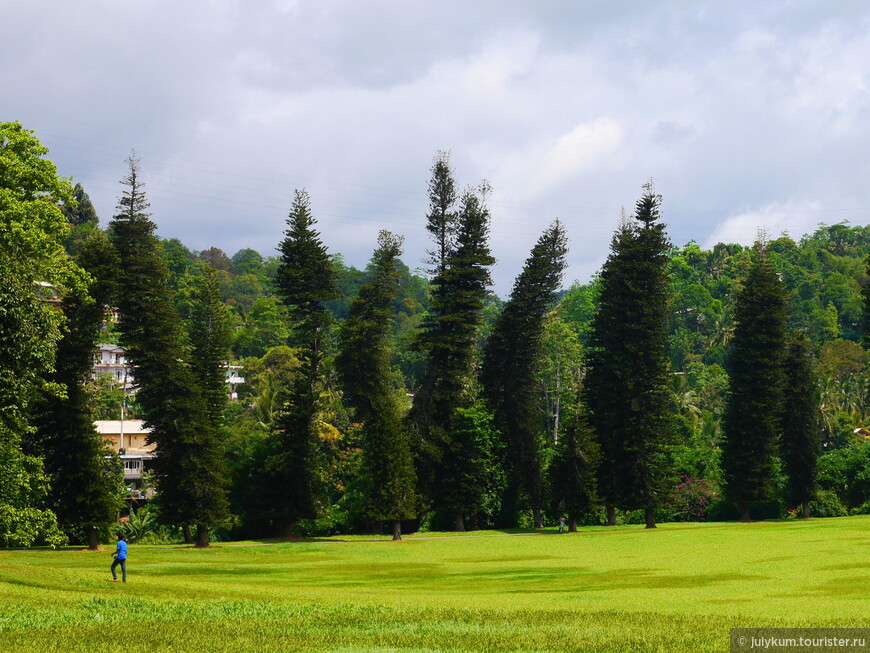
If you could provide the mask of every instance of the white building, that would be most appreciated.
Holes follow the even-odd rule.
[[[127,362],[124,349],[118,345],[110,344],[99,344],[95,356],[92,377],[96,379],[100,374],[108,374],[112,376],[116,383],[125,385],[128,390],[133,386],[134,381],[132,369],[131,365]]]
[[[238,400],[237,389],[238,384],[244,384],[245,380],[241,375],[242,366],[238,365],[226,364],[226,383],[228,384],[229,400]]]
[[[101,374],[111,374],[116,384],[124,384],[129,393],[134,389],[133,367],[126,359],[126,352],[122,346],[111,344],[99,344],[95,355],[92,376],[95,380]],[[237,399],[237,386],[244,383],[245,379],[241,375],[242,367],[238,365],[227,364],[225,366],[225,371],[228,394],[231,400]]]
[[[143,473],[147,471],[150,465],[150,461],[155,457],[155,445],[146,443],[150,430],[145,428],[142,420],[99,420],[94,422],[97,431],[105,441],[119,457],[124,467],[124,481],[126,486],[136,493],[148,491],[143,486]]]

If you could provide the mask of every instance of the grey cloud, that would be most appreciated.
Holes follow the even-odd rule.
[[[48,145],[61,171],[84,183],[104,220],[111,217],[128,148],[139,149],[159,231],[200,250],[214,244],[230,252],[249,246],[268,254],[280,238],[294,186],[309,188],[326,243],[356,265],[365,265],[380,226],[406,235],[406,259],[411,268],[419,265],[427,244],[423,221],[427,170],[436,149],[450,149],[461,184],[491,179],[497,290],[505,295],[536,237],[556,216],[564,219],[572,240],[568,280],[587,277],[603,260],[622,205],[631,208],[643,182],[655,177],[674,242],[705,241],[724,224],[730,237],[756,219],[786,220],[788,211],[800,207],[802,225],[845,218],[866,223],[870,204],[865,198],[870,142],[870,9],[862,2],[603,3],[500,1],[473,2],[250,2],[215,0],[204,4],[161,1],[129,3],[89,0],[79,3],[13,2],[0,29],[3,119],[20,119]],[[619,139],[589,139],[582,125],[609,125]]]

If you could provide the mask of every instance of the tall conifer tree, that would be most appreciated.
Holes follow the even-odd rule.
[[[411,419],[423,444],[421,457],[437,506],[452,510],[456,530],[464,530],[463,510],[471,507],[458,497],[468,495],[453,491],[456,484],[466,486],[470,481],[461,470],[465,462],[456,456],[476,456],[467,448],[473,444],[455,442],[457,435],[452,426],[457,410],[471,407],[475,402],[474,379],[476,346],[482,311],[491,279],[488,268],[495,263],[488,246],[489,214],[482,197],[469,189],[463,195],[457,223],[455,246],[449,253],[441,272],[433,280],[432,302],[421,340],[428,353],[428,364],[423,386],[416,391]]]
[[[669,344],[666,330],[670,304],[667,250],[670,246],[660,214],[661,196],[653,192],[652,183],[647,183],[641,198],[637,201],[634,216],[637,225],[634,255],[631,260],[629,289],[635,293],[636,304],[627,323],[623,325],[623,345],[633,362],[627,389],[628,427],[623,439],[625,451],[620,468],[623,479],[622,507],[644,509],[647,528],[655,528],[655,509],[661,502],[660,498],[669,481],[667,446],[672,443],[674,425],[673,402],[669,386],[670,375]]]
[[[600,273],[600,294],[597,309],[593,317],[587,359],[588,370],[583,387],[584,400],[589,410],[589,420],[601,449],[601,460],[598,469],[598,493],[606,506],[608,525],[616,525],[615,506],[620,503],[622,488],[618,467],[623,451],[623,439],[627,426],[623,408],[625,404],[622,393],[626,375],[630,373],[633,364],[621,343],[623,325],[630,319],[632,299],[627,289],[629,251],[636,236],[631,222],[624,216],[611,242],[611,252]]]
[[[495,416],[496,423],[506,440],[509,451],[509,488],[504,509],[518,508],[517,495],[521,490],[534,515],[535,527],[543,527],[541,510],[543,503],[542,462],[537,401],[540,393],[536,376],[544,327],[543,319],[555,300],[555,291],[559,288],[567,254],[567,236],[558,219],[538,240],[515,283],[510,299],[495,324],[485,347],[481,376],[485,396]]]
[[[818,415],[819,396],[817,388],[818,381],[814,368],[811,345],[803,332],[796,332],[790,340],[785,356],[785,373],[787,381],[784,390],[784,401],[782,425],[781,455],[785,471],[789,479],[788,487],[792,504],[801,508],[801,518],[809,517],[809,502],[815,498],[818,459],[821,454],[821,442]]]
[[[389,520],[393,522],[393,540],[401,539],[401,520],[413,518],[417,504],[415,488],[416,481],[408,436],[402,424],[402,416],[390,363],[389,337],[391,321],[391,306],[398,293],[399,273],[398,266],[403,240],[386,231],[381,231],[370,267],[371,280],[362,286],[351,306],[349,315],[340,332],[340,352],[335,362],[347,399],[355,411],[355,418],[363,424],[363,461],[369,488],[367,515],[374,520]]]
[[[667,239],[660,212],[661,196],[654,193],[651,183],[644,186],[644,193],[637,202],[632,221],[624,221],[613,241],[613,251],[602,276],[601,301],[593,328],[591,368],[587,383],[592,416],[605,456],[601,485],[610,506],[615,503],[626,509],[644,508],[647,528],[655,528],[655,510],[668,479],[666,448],[673,428],[672,401],[668,387],[669,365],[666,325],[669,313]]]
[[[293,324],[293,333],[290,343],[298,348],[302,364],[291,388],[282,388],[284,407],[277,421],[276,436],[276,452],[267,463],[273,478],[274,496],[270,499],[276,507],[277,526],[280,534],[287,535],[297,518],[315,516],[320,502],[317,416],[320,410],[323,369],[328,350],[328,340],[331,316],[323,303],[337,297],[336,273],[318,232],[314,228],[316,222],[311,213],[309,196],[305,190],[297,190],[287,223],[288,227],[280,247],[281,259],[276,278],[278,293],[288,308]]]
[[[774,480],[783,392],[783,359],[786,338],[785,323],[787,318],[785,286],[776,272],[764,241],[760,238],[755,247],[755,258],[734,301],[735,329],[727,362],[730,385],[723,421],[724,440],[722,454],[722,464],[727,496],[739,506],[742,521],[750,521],[750,506],[771,499]]]
[[[183,343],[183,328],[167,284],[168,272],[160,257],[160,247],[150,215],[137,159],[132,154],[128,159],[129,171],[121,183],[126,187],[118,203],[118,212],[111,224],[112,238],[120,259],[118,305],[121,315],[120,323],[121,341],[132,363],[138,388],[137,397],[147,425],[152,429],[149,440],[156,444],[155,474],[159,501],[165,519],[176,524],[195,524],[198,529],[197,547],[208,546],[208,528],[228,519],[228,504],[222,472],[219,436],[209,419],[208,408]]]

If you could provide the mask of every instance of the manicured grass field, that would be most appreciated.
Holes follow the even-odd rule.
[[[571,650],[594,651],[728,651],[729,628],[761,626],[870,626],[870,517],[836,519],[745,524],[666,524],[651,532],[637,526],[586,529],[571,535],[474,533],[458,537],[410,537],[399,543],[362,538],[241,545],[220,544],[209,550],[161,546],[131,546],[128,584],[109,583],[110,551],[0,551],[0,651],[202,651],[418,651]]]

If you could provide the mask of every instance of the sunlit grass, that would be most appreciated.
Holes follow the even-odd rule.
[[[502,532],[422,535],[395,542],[371,536],[300,542],[256,542],[223,544],[209,550],[160,546],[131,546],[128,584],[109,583],[109,551],[8,551],[0,553],[0,650],[138,651],[187,650],[219,651],[354,650],[726,650],[730,626],[870,626],[866,610],[870,596],[870,517],[836,519],[742,524],[665,525],[651,532],[637,526],[583,529],[579,534],[556,535],[552,532],[505,537]]]

